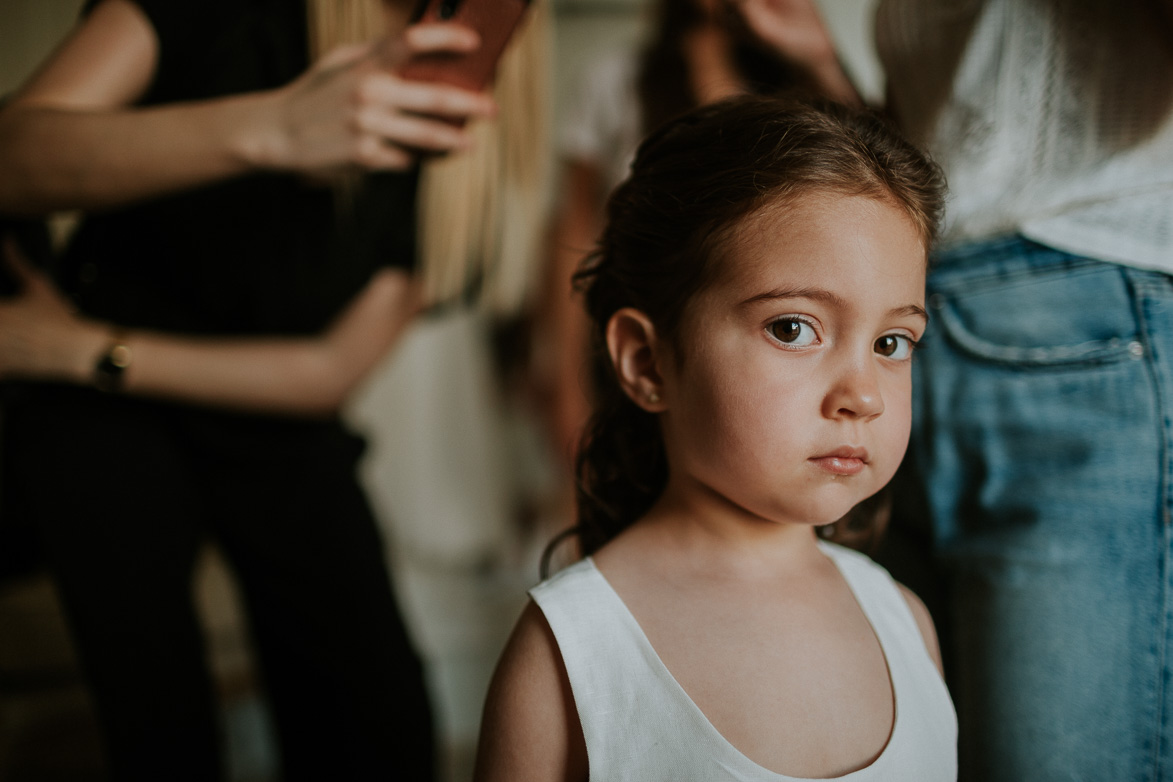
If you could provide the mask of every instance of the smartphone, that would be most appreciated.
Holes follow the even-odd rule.
[[[477,50],[467,53],[428,53],[414,57],[398,68],[398,73],[407,79],[445,83],[473,91],[482,91],[493,81],[498,62],[512,35],[522,20],[530,0],[420,0],[411,18],[411,23],[430,22],[455,22],[474,29],[480,37],[481,45]]]

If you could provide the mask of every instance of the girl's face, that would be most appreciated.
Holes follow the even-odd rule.
[[[831,523],[889,482],[902,458],[910,435],[911,351],[926,327],[924,297],[926,250],[914,224],[898,206],[877,198],[818,193],[761,210],[735,226],[718,259],[713,281],[690,301],[682,320],[678,344],[684,346],[683,357],[658,342],[656,364],[662,380],[662,425],[670,472],[667,490],[678,501],[709,503],[768,521],[813,524]]]

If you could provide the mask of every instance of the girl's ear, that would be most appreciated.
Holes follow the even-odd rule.
[[[621,387],[636,405],[649,412],[657,413],[667,409],[663,398],[663,380],[657,365],[657,360],[660,350],[654,325],[642,311],[628,307],[616,311],[608,321],[606,332],[607,347]]]

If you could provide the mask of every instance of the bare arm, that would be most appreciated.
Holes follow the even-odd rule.
[[[447,86],[403,81],[387,69],[414,51],[464,51],[479,45],[474,32],[454,25],[422,25],[410,29],[395,47],[352,47],[331,53],[294,82],[280,89],[218,99],[139,109],[132,107],[149,86],[157,65],[160,45],[147,17],[130,0],[108,0],[98,5],[41,69],[0,112],[0,210],[33,215],[63,208],[96,209],[212,182],[252,170],[269,169],[315,173],[338,168],[395,169],[411,165],[416,149],[447,150],[468,144],[466,131],[424,115],[455,117],[485,116],[494,110],[488,97]]]
[[[862,106],[863,102],[837,56],[833,42],[814,0],[734,0],[732,4],[737,7],[750,30],[759,38],[789,60],[805,67],[824,96],[848,105]]]
[[[129,347],[132,359],[123,377],[123,393],[238,409],[305,415],[331,415],[385,353],[417,311],[415,288],[405,271],[380,271],[325,331],[313,337],[199,338],[144,331],[128,331],[117,341]],[[0,377],[58,381],[82,385],[91,384],[96,360],[114,343],[115,326],[79,317],[47,277],[23,264],[9,241],[4,248],[11,267],[21,279],[24,291],[16,298],[0,299]]]
[[[584,782],[588,777],[586,750],[571,691],[556,642],[540,610],[531,602],[522,614],[501,658],[489,689],[483,717],[473,782]]]

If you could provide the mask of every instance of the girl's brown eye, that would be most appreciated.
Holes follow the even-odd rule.
[[[798,338],[801,332],[801,323],[791,320],[782,320],[771,324],[771,331],[775,337],[784,342],[792,342]]]
[[[796,318],[783,318],[769,324],[767,328],[770,334],[779,341],[787,345],[804,347],[817,341],[817,337],[812,326],[804,321]]]
[[[882,356],[899,360],[910,357],[915,344],[911,338],[900,335],[885,335],[876,340],[874,347],[876,353]]]

